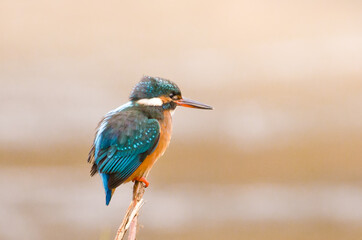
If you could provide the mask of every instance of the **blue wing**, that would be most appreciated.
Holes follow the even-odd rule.
[[[156,147],[159,139],[160,131],[160,125],[156,119],[150,119],[137,110],[128,110],[118,112],[106,117],[101,123],[95,139],[93,148],[90,153],[89,162],[94,157],[91,173],[93,176],[96,172],[100,172],[105,186],[106,193],[111,189],[115,188],[123,182],[139,167],[142,162]]]

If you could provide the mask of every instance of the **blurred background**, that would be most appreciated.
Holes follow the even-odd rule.
[[[171,79],[177,83],[185,96],[214,106],[214,112],[180,108],[175,112],[173,138],[167,153],[158,161],[149,177],[151,184],[144,197],[146,202],[141,213],[139,239],[362,239],[362,1],[286,1],[282,0],[232,1],[138,1],[0,0],[0,190],[0,239],[112,239],[131,200],[132,183],[118,188],[109,206],[105,207],[105,196],[99,176],[89,178],[90,165],[86,161],[97,124],[105,113],[128,101],[129,92],[144,74]]]

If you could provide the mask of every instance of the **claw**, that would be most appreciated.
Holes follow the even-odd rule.
[[[138,181],[144,183],[146,189],[149,185],[149,182],[143,177],[137,177],[133,179],[132,182]]]

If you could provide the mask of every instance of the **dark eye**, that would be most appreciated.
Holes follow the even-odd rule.
[[[179,98],[176,94],[172,93],[170,93],[169,97],[170,95],[170,99],[171,98],[174,100],[178,100]]]

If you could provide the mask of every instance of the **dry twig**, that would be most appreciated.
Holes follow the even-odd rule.
[[[124,238],[125,234],[130,227],[128,238],[128,240],[135,240],[136,238],[137,226],[137,219],[138,213],[142,206],[143,206],[144,202],[142,198],[145,191],[145,189],[143,183],[141,182],[136,181],[133,188],[133,199],[119,228],[116,235],[115,240],[121,240]]]

